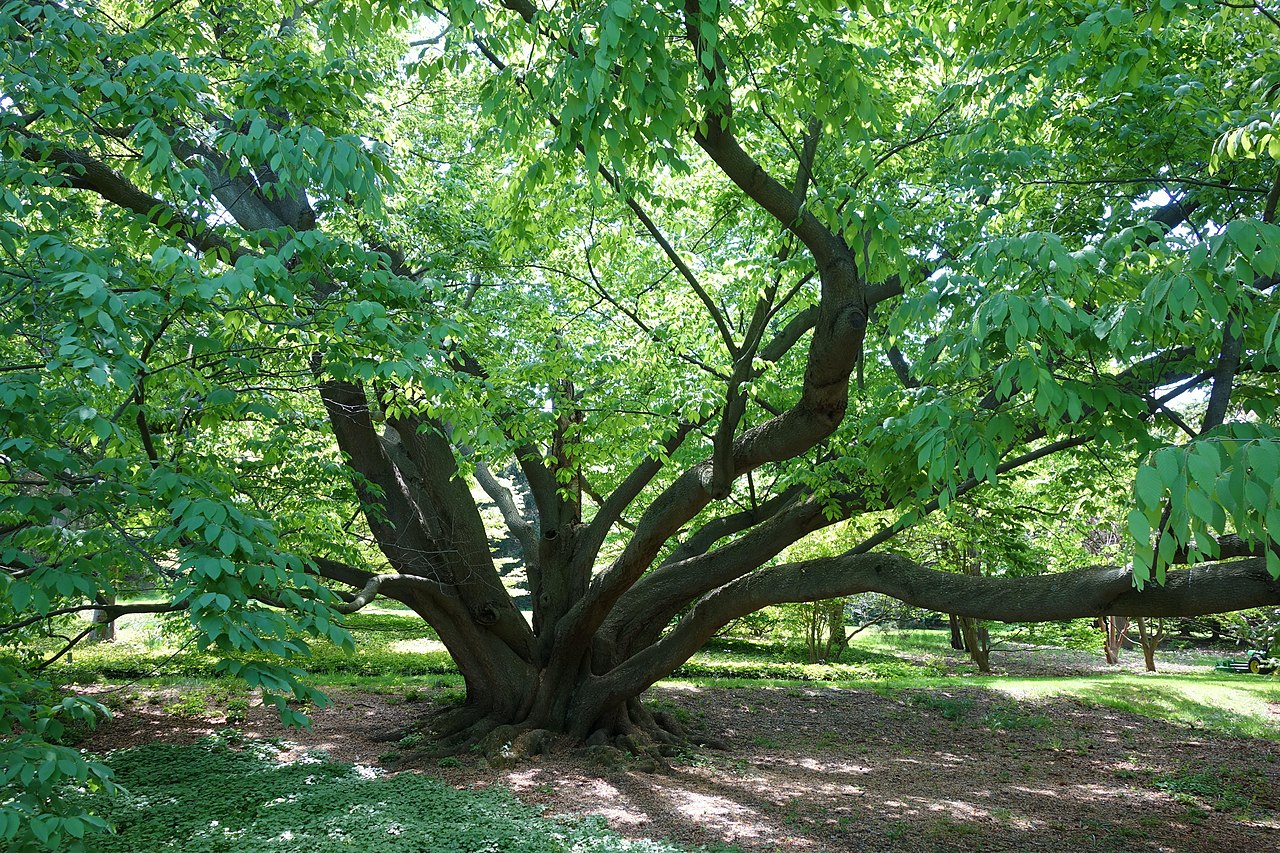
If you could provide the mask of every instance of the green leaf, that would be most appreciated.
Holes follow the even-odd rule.
[[[1160,504],[1163,498],[1165,490],[1165,485],[1156,469],[1144,466],[1139,468],[1136,475],[1135,490],[1141,506],[1148,508],[1154,507]]]
[[[225,555],[232,556],[238,548],[238,537],[230,530],[224,529],[218,540],[218,549]]]

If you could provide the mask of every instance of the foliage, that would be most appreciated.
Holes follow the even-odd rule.
[[[521,804],[509,792],[497,787],[459,791],[439,781],[413,772],[384,777],[366,768],[337,763],[315,755],[293,763],[277,763],[277,748],[267,742],[248,740],[231,743],[217,736],[192,746],[153,744],[113,753],[106,760],[129,793],[101,806],[116,828],[114,835],[92,837],[93,849],[104,853],[179,847],[185,851],[262,850],[366,851],[425,850],[581,851],[586,850],[662,853],[680,848],[660,842],[624,840],[596,821],[561,823],[540,818],[538,808]]]
[[[998,643],[1015,643],[1043,647],[1096,651],[1099,647],[1101,636],[1094,620],[1072,620],[1065,622],[1050,622],[1017,624],[1002,628],[996,627],[995,634]]]
[[[1249,648],[1269,651],[1280,650],[1280,608],[1258,608],[1253,610],[1225,615],[1224,619],[1234,631],[1237,641],[1246,644]]]
[[[1269,531],[1280,530],[1280,498],[1273,492],[1280,479],[1280,431],[1268,424],[1236,423],[1213,430],[1189,445],[1160,448],[1138,472],[1135,486],[1136,504],[1129,517],[1130,532],[1139,544],[1134,565],[1141,580],[1151,577],[1148,567],[1154,567],[1154,577],[1160,580],[1178,548],[1190,549],[1198,559],[1211,561],[1219,557],[1217,537],[1230,531],[1250,541],[1268,542]],[[1280,554],[1269,548],[1264,550],[1271,573],[1280,575]],[[1153,530],[1159,534],[1151,545]]]
[[[81,853],[95,849],[85,837],[107,828],[100,814],[83,809],[72,791],[77,788],[109,795],[119,790],[110,768],[65,743],[69,725],[92,726],[107,709],[87,699],[58,694],[49,682],[37,680],[0,658],[0,769],[0,842],[15,853],[52,849]]]
[[[462,670],[476,727],[518,724],[581,733],[624,725],[627,700],[686,661],[724,625],[758,608],[878,591],[978,618],[1066,619],[1098,610],[1087,590],[1122,583],[1109,600],[1180,612],[1205,609],[1161,584],[1170,566],[1228,556],[1241,562],[1197,577],[1219,609],[1275,602],[1280,520],[1280,347],[1275,18],[1206,0],[857,4],[453,2],[155,3],[143,0],[0,1],[0,630],[18,685],[89,636],[84,614],[169,613],[198,656],[174,660],[242,681],[298,724],[296,706],[322,703],[305,674],[360,675],[342,615],[383,593],[431,623],[416,674]],[[1104,530],[1124,518],[1123,569],[1078,574],[1075,598],[1022,574],[1080,565],[1045,518],[1066,513]],[[531,619],[518,609],[471,491],[473,477],[497,507],[524,565]],[[54,712],[18,687],[0,706],[0,729],[26,735]],[[22,815],[26,832],[62,821],[50,794]],[[58,671],[105,672],[107,652]],[[1206,398],[1198,419],[1176,403],[1191,392]],[[830,550],[804,547],[848,521]],[[151,665],[131,653],[122,673]],[[861,661],[864,675],[897,664]],[[1018,588],[1017,599],[973,591]]]

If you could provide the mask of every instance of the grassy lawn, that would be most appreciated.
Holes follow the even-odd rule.
[[[984,686],[1020,700],[1045,699],[1066,696],[1078,698],[1088,703],[1206,730],[1232,737],[1280,739],[1280,722],[1268,705],[1280,702],[1280,684],[1273,678],[1209,672],[1150,675],[1115,674],[1095,677],[1016,679],[1001,678],[983,679]]]
[[[1178,653],[1177,661],[1202,664],[1204,671],[1148,674],[1112,673],[1085,676],[1037,677],[951,675],[958,663],[945,630],[868,630],[857,635],[839,663],[807,664],[800,644],[742,637],[718,637],[674,674],[669,682],[723,687],[821,685],[845,688],[871,687],[877,690],[980,688],[999,692],[1013,699],[1032,701],[1064,697],[1234,736],[1280,738],[1280,722],[1267,706],[1280,700],[1280,678],[1216,673],[1210,668],[1219,655]],[[294,663],[320,688],[389,692],[410,691],[423,685],[458,686],[462,680],[443,646],[423,620],[401,607],[372,607],[346,619],[358,647],[354,655],[324,642],[312,644],[310,656]],[[211,679],[217,656],[186,647],[154,616],[133,616],[120,620],[116,642],[82,647],[54,667],[59,676],[83,683],[135,681],[145,684],[220,684]]]

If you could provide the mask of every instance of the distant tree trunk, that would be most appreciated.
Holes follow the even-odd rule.
[[[1156,618],[1154,630],[1148,619],[1144,617],[1137,617],[1136,621],[1138,626],[1140,643],[1143,651],[1146,671],[1151,672],[1157,671],[1154,656],[1158,647],[1165,637],[1165,624],[1163,618]]]
[[[953,649],[959,651],[966,651],[967,649],[962,631],[957,617],[953,614],[948,614],[950,630],[950,644]]]
[[[91,642],[113,642],[116,637],[116,628],[115,623],[104,610],[92,610],[91,615],[91,622],[95,626],[92,634],[89,638]],[[99,595],[94,602],[100,605],[108,605],[117,603],[114,595],[106,596]]]
[[[952,633],[952,648],[965,649],[982,674],[989,673],[990,635],[982,620],[971,617],[950,615],[950,621]],[[973,577],[982,577],[982,565],[981,558],[976,548],[970,545],[957,555],[963,574]],[[957,646],[957,632],[961,644]]]
[[[1120,649],[1132,644],[1128,642],[1126,633],[1129,625],[1129,617],[1121,616],[1107,616],[1100,619],[1100,623],[1105,633],[1104,648],[1107,662],[1114,665],[1119,662]]]
[[[814,602],[808,606],[808,614],[806,637],[809,663],[838,661],[849,643],[845,632],[844,617],[845,598],[838,598]]]
[[[810,664],[818,662],[821,656],[820,643],[821,637],[825,633],[822,629],[820,606],[820,602],[813,602],[805,606],[805,612],[807,617],[806,627],[807,660]]]
[[[952,617],[958,622],[964,645],[973,661],[981,673],[990,673],[989,659],[990,647],[990,633],[981,620],[968,617]]]
[[[839,662],[848,646],[849,638],[846,632],[845,619],[845,608],[846,600],[842,598],[836,598],[825,603],[827,607],[828,630],[825,659],[829,662]]]

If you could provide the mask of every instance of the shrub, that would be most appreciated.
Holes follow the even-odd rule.
[[[175,702],[165,707],[166,713],[175,716],[191,718],[199,718],[209,715],[209,710],[206,704],[205,698],[202,694],[193,692],[185,694]]]

